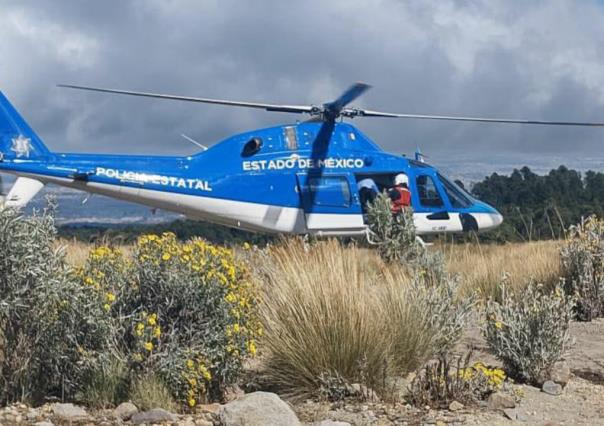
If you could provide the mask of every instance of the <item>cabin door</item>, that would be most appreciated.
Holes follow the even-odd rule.
[[[306,174],[298,173],[297,177],[298,189],[302,206],[305,216],[307,228],[311,230],[325,229],[330,230],[340,230],[360,229],[364,228],[362,213],[355,181],[345,174]]]

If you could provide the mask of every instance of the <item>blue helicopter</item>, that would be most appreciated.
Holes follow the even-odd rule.
[[[502,223],[502,215],[493,207],[476,199],[421,158],[410,159],[384,151],[358,129],[342,120],[346,118],[374,117],[577,126],[604,126],[603,123],[557,122],[489,118],[388,113],[347,107],[370,87],[357,82],[334,101],[318,105],[283,105],[232,101],[69,85],[63,87],[107,93],[260,109],[268,111],[311,115],[311,120],[300,123],[250,131],[230,137],[192,156],[151,156],[57,153],[49,150],[2,93],[0,93],[0,171],[18,176],[4,200],[6,206],[20,207],[25,205],[47,184],[54,184],[181,213],[189,218],[256,232],[351,236],[365,235],[367,230],[359,182],[370,178],[380,192],[393,186],[395,176],[403,175],[410,191],[415,225],[419,235],[490,230]]]

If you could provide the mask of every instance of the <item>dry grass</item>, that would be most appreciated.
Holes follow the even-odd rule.
[[[384,389],[385,378],[393,373],[400,373],[414,368],[423,361],[431,349],[433,333],[428,323],[410,302],[408,278],[400,271],[385,273],[385,267],[374,253],[352,247],[344,247],[337,241],[323,241],[308,248],[298,240],[292,240],[272,249],[269,256],[260,262],[264,285],[263,303],[260,310],[266,330],[262,343],[269,354],[267,373],[271,382],[292,398],[316,393],[321,386],[321,376],[340,377],[349,383],[362,382],[379,391]]]
[[[150,375],[146,377],[136,380],[131,384],[130,391],[130,400],[141,410],[150,410],[156,408],[162,408],[168,411],[177,412],[179,408],[166,385],[156,375]]]
[[[482,245],[478,244],[446,245],[438,247],[445,253],[449,271],[460,275],[462,284],[460,291],[463,296],[477,290],[485,297],[498,295],[497,286],[507,274],[509,286],[517,290],[524,289],[531,279],[549,286],[559,280],[561,270],[559,250],[561,245],[560,241],[542,241],[540,242],[518,243],[499,245]]]

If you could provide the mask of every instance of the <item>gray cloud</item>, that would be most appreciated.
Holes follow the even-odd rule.
[[[52,149],[68,151],[182,154],[193,150],[178,134],[185,133],[208,145],[237,132],[296,120],[295,116],[208,106],[75,92],[53,87],[60,82],[231,99],[292,103],[319,103],[330,99],[358,79],[375,85],[358,103],[373,109],[396,112],[483,115],[523,118],[604,121],[604,4],[595,0],[578,3],[573,1],[441,0],[432,2],[391,0],[286,2],[275,0],[212,0],[32,1],[0,1],[0,86]],[[367,119],[353,122],[388,150],[412,152],[419,143],[425,152],[457,152],[498,155],[511,152],[534,153],[544,152],[604,155],[604,129],[557,128]]]

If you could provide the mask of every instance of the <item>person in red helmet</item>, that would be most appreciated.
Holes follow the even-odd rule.
[[[389,190],[388,194],[391,200],[391,210],[393,214],[400,213],[403,209],[411,206],[411,194],[409,188],[409,182],[407,174],[400,173],[395,176],[394,181],[394,186]]]

